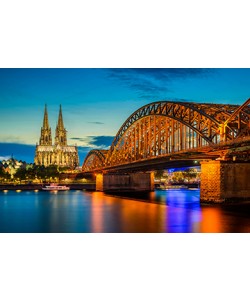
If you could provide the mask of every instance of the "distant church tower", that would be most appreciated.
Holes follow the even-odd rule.
[[[64,127],[62,113],[61,104],[60,107],[58,121],[55,133],[55,143],[56,147],[58,145],[63,146],[67,146],[67,132],[65,128]]]
[[[51,146],[52,144],[51,128],[49,126],[48,115],[47,110],[47,106],[45,105],[44,117],[43,122],[43,127],[41,129],[41,133],[40,142],[39,144],[44,146],[47,145]]]
[[[51,129],[49,126],[47,107],[45,104],[44,118],[43,121],[43,126],[41,129],[41,134],[39,143],[36,147],[35,160],[35,165],[42,165],[47,166],[52,165],[65,166],[73,168],[78,167],[79,163],[78,151],[76,146],[67,146],[67,132],[65,128],[64,129],[61,104],[60,106],[59,115],[55,133],[55,143],[53,146],[52,142]]]

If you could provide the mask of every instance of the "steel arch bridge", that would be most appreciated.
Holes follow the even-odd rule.
[[[138,109],[122,124],[113,141],[109,150],[91,150],[86,157],[82,168],[83,172],[91,172],[107,168],[118,167],[127,164],[163,157],[172,156],[179,153],[186,153],[198,150],[208,152],[220,145],[233,143],[238,140],[250,140],[250,98],[243,105],[215,104],[208,104],[168,101],[161,101],[148,104]]]
[[[108,150],[103,150],[93,149],[95,150],[91,150],[86,157],[84,163],[84,169],[89,171],[102,168],[105,164],[105,160]]]

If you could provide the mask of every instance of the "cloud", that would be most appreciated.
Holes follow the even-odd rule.
[[[101,122],[95,121],[97,122],[87,122],[93,124],[99,124],[97,125],[102,124],[103,124],[105,123]]]
[[[80,165],[82,165],[86,156],[87,156],[88,152],[92,150],[93,149],[109,149],[109,148],[111,145],[114,138],[114,136],[87,136],[83,137],[74,137],[70,139],[79,142],[78,149],[79,157],[80,161]]]
[[[114,138],[114,136],[94,136],[90,137],[92,138],[92,143],[98,147],[102,147],[103,146],[105,148],[110,147]]]
[[[171,82],[174,80],[181,80],[201,76],[206,76],[213,72],[212,69],[192,68],[133,68],[129,69],[109,69],[109,78],[120,81],[126,86],[136,91],[139,98],[147,99],[148,98],[152,99],[157,98],[166,98],[167,93],[171,91]]]
[[[78,146],[78,150],[80,162],[80,165],[82,165],[86,156],[87,156],[88,152],[92,150],[93,149],[109,149],[109,148],[111,145],[114,138],[114,136],[85,136],[87,137],[77,138],[78,137],[73,138],[73,139],[84,142],[85,146]]]
[[[0,161],[7,160],[11,158],[11,156],[9,155],[5,156],[0,156]]]
[[[0,137],[1,142],[0,143],[2,142],[5,143],[11,143],[15,144],[13,143],[25,144],[24,140],[21,139],[20,136],[9,135],[5,135],[1,134]]]
[[[87,136],[83,137],[74,137],[70,139],[75,140],[82,143],[81,147],[88,147],[92,149],[96,148],[97,149],[106,149],[110,147],[114,138],[114,136]]]
[[[87,138],[88,137],[79,138],[81,137],[73,137],[69,139],[74,140],[75,140],[83,142],[86,142]]]

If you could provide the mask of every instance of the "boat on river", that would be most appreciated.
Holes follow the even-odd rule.
[[[68,186],[55,184],[56,183],[51,183],[51,184],[42,188],[42,190],[49,191],[63,191],[71,189]]]

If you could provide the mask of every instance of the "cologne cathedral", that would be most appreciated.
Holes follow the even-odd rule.
[[[44,117],[43,121],[43,125],[41,129],[41,134],[40,138],[39,145],[36,145],[35,162],[36,165],[42,165],[47,166],[52,165],[65,166],[73,168],[77,167],[79,164],[79,160],[77,146],[67,146],[67,132],[64,127],[62,113],[61,104],[60,107],[58,121],[56,128],[55,135],[55,142],[53,146],[52,141],[51,129],[49,125],[47,109],[46,104],[45,106]]]

